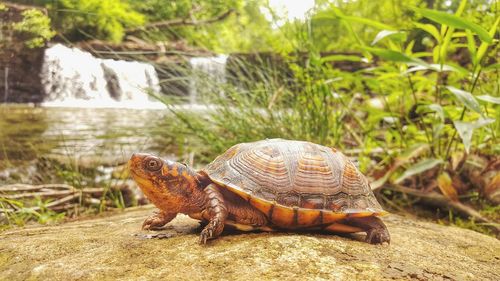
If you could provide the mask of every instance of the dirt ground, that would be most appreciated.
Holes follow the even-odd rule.
[[[146,232],[140,230],[142,222],[152,211],[152,207],[148,206],[129,210],[101,217],[51,226],[11,229],[0,234],[0,280],[221,280],[391,280],[494,280],[500,276],[500,240],[468,230],[425,222],[393,215],[384,218],[393,239],[390,245],[370,245],[362,242],[363,235],[353,235],[344,237],[314,233],[225,233],[223,237],[204,246],[198,244],[198,223],[185,216],[180,215],[160,232]],[[163,239],[146,239],[145,236],[162,233]]]

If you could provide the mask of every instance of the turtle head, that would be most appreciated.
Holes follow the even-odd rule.
[[[195,171],[184,164],[176,162],[165,160],[149,154],[144,154],[134,153],[129,161],[129,165],[130,173],[147,198],[160,209],[169,212],[185,212],[185,210],[193,208],[193,203],[197,198],[197,191],[201,191],[199,176]]]

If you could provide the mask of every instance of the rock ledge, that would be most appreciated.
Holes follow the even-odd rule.
[[[271,279],[290,280],[379,280],[389,279],[408,280],[493,280],[500,275],[500,240],[460,228],[443,226],[394,215],[385,218],[392,237],[391,245],[374,246],[361,242],[362,236],[344,237],[314,233],[227,233],[219,239],[206,246],[198,245],[198,223],[181,214],[161,232],[166,239],[141,239],[146,232],[140,231],[141,222],[154,209],[149,206],[132,209],[109,216],[51,226],[19,228],[0,233],[0,280],[153,280],[267,280]]]

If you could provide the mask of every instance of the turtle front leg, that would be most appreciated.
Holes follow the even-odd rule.
[[[225,221],[227,217],[228,213],[227,208],[224,202],[224,197],[217,188],[215,184],[209,184],[204,190],[206,197],[207,202],[206,205],[206,210],[208,214],[209,218],[209,222],[202,231],[200,237],[200,244],[206,244],[207,240],[215,238],[221,234],[224,228]]]
[[[390,235],[387,228],[380,218],[373,216],[368,216],[370,217],[352,218],[349,219],[344,223],[353,226],[358,227],[364,230],[367,234],[365,240],[367,243],[374,244],[382,244],[386,242],[390,245]]]
[[[168,213],[161,210],[157,210],[152,213],[143,223],[142,228],[144,230],[152,230],[157,229],[163,226],[175,218],[177,214],[175,213]]]

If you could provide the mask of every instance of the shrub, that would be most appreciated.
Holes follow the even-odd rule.
[[[20,22],[13,24],[13,29],[21,34],[20,35],[25,37],[25,45],[29,48],[34,48],[41,47],[56,34],[51,28],[50,24],[51,22],[49,17],[39,10],[35,9],[30,9],[22,12],[23,20]]]

